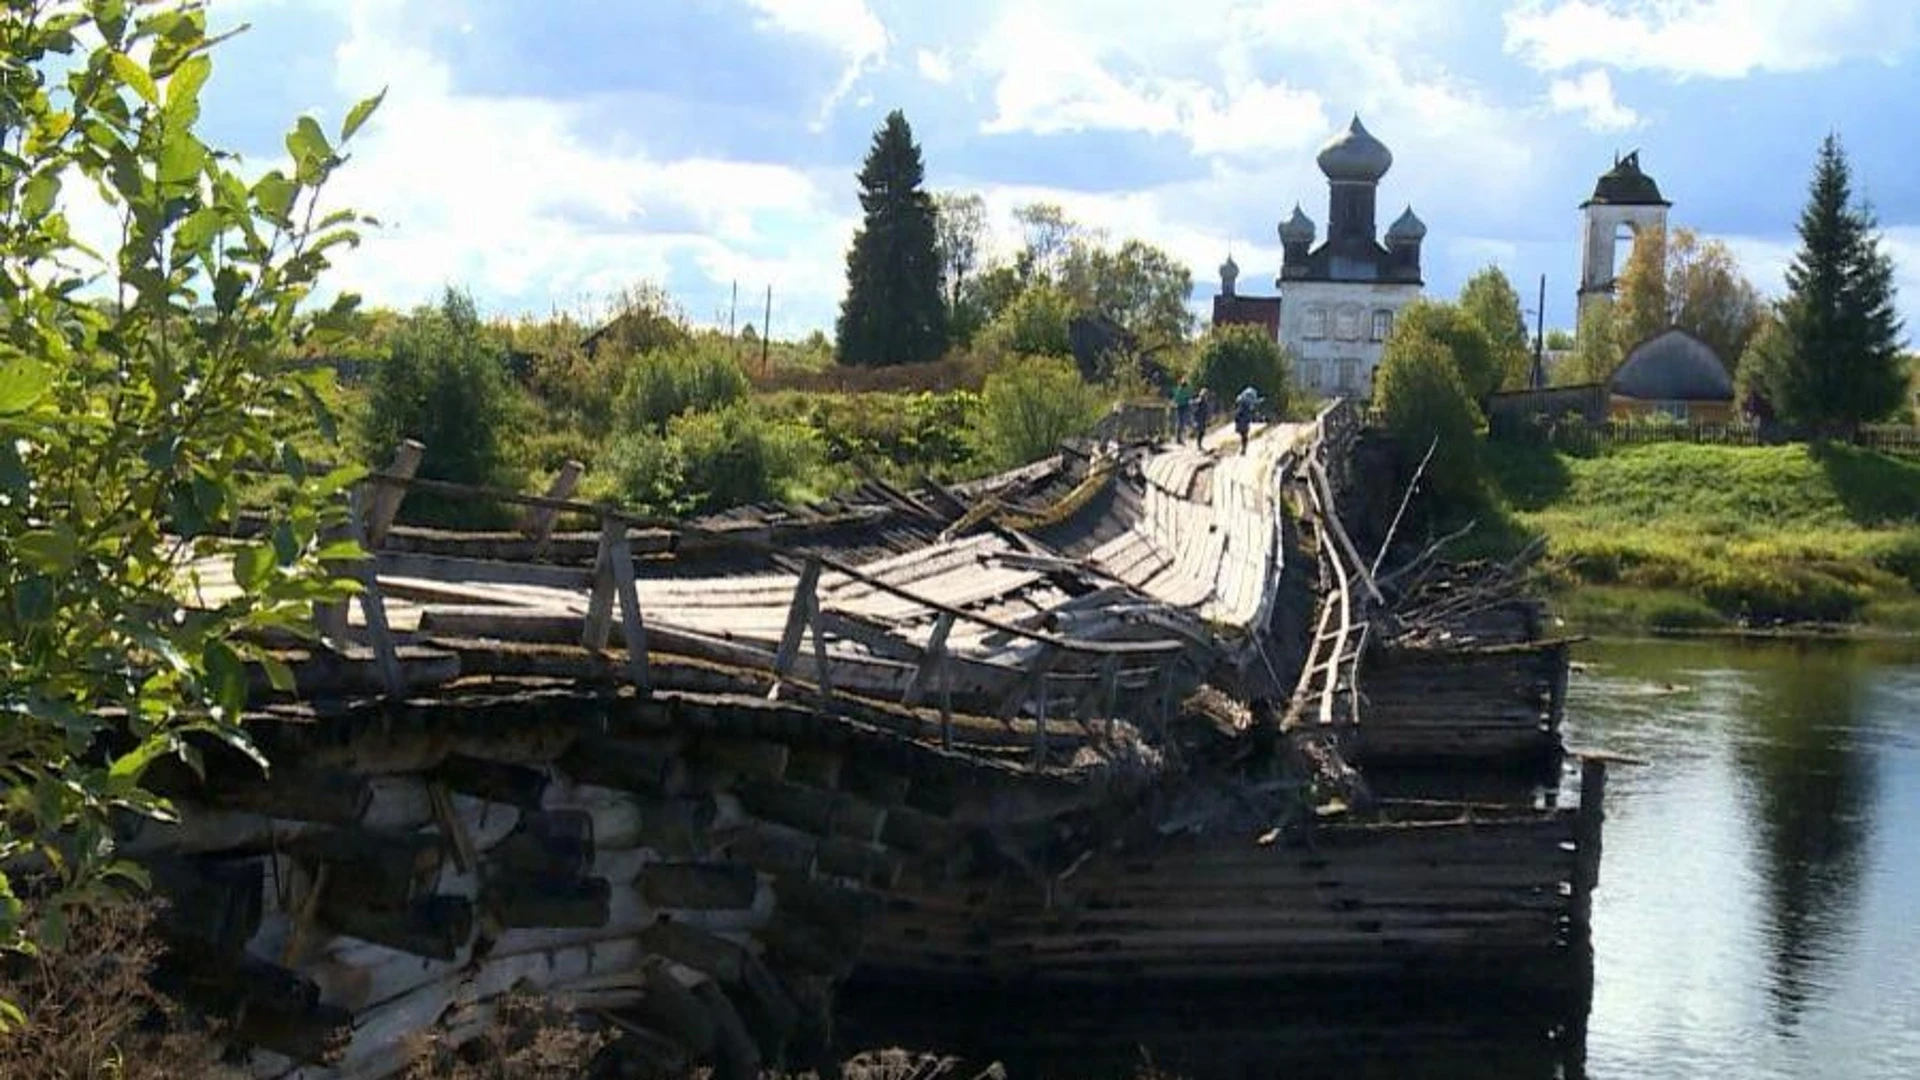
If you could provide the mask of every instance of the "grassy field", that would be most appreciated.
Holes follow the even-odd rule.
[[[1920,463],[1845,447],[1814,451],[1802,445],[1746,448],[1670,443],[1617,448],[1584,458],[1541,447],[1488,444],[1489,475],[1508,519],[1504,544],[1542,533],[1549,539],[1548,563],[1564,618],[1580,628],[1597,631],[1705,629],[1809,624],[1860,625],[1895,631],[1920,631]]]

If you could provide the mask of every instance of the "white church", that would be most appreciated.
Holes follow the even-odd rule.
[[[1328,220],[1325,239],[1319,242],[1318,228],[1299,206],[1277,227],[1284,254],[1278,284],[1280,297],[1239,296],[1236,287],[1238,269],[1231,259],[1221,268],[1222,289],[1214,304],[1214,325],[1249,324],[1267,327],[1297,360],[1296,383],[1316,393],[1367,396],[1396,313],[1422,295],[1420,256],[1426,228],[1409,206],[1385,232],[1383,244],[1376,225],[1378,184],[1394,163],[1390,149],[1367,131],[1356,114],[1349,126],[1322,146],[1316,160],[1329,185]]]
[[[1367,131],[1356,114],[1349,126],[1322,145],[1316,160],[1329,185],[1328,222],[1325,238],[1298,204],[1277,229],[1284,251],[1277,296],[1247,296],[1237,292],[1238,267],[1230,257],[1220,269],[1221,289],[1213,304],[1213,324],[1263,326],[1297,359],[1296,384],[1315,393],[1369,396],[1386,338],[1399,311],[1422,295],[1421,249],[1427,229],[1409,206],[1377,239],[1376,210],[1379,183],[1394,163],[1390,149]],[[1640,166],[1637,151],[1615,159],[1614,166],[1600,177],[1590,198],[1580,205],[1583,232],[1579,308],[1614,295],[1619,259],[1643,230],[1666,228],[1670,204]]]

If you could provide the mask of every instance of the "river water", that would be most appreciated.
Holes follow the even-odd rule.
[[[1568,741],[1634,755],[1648,765],[1615,767],[1610,776],[1601,878],[1594,909],[1595,988],[1588,1030],[1585,1071],[1592,1077],[1920,1078],[1920,647],[1657,642],[1590,646],[1569,689]]]
[[[1148,1057],[1191,1079],[1314,1076],[1558,1080],[1724,1077],[1742,1080],[1909,1080],[1920,1077],[1920,645],[1753,644],[1663,641],[1585,645],[1568,690],[1567,743],[1631,756],[1647,763],[1611,769],[1599,887],[1594,896],[1595,989],[1584,1032],[1545,1029],[1526,1003],[1422,999],[1373,1002],[1314,1015],[1298,998],[1266,1002],[1256,990],[1201,999],[1174,995],[1117,1009],[1111,1001],[941,999],[894,992],[884,1012],[918,1022],[870,1026],[851,1015],[850,1034],[1008,1062],[1014,1075],[1128,1077]],[[1038,1033],[1047,1052],[1034,1059],[1012,1046],[1033,1047]],[[1303,1050],[1301,1031],[1319,1036]]]

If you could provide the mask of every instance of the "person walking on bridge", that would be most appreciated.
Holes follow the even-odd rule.
[[[1251,424],[1260,400],[1259,395],[1255,388],[1247,385],[1235,399],[1234,424],[1241,443],[1241,452],[1244,457],[1248,450]]]
[[[1174,441],[1176,445],[1183,441],[1191,407],[1192,392],[1186,379],[1182,378],[1175,384],[1171,395],[1174,417]]]
[[[1198,390],[1191,403],[1193,413],[1194,429],[1197,448],[1204,449],[1204,438],[1207,430],[1211,401],[1209,391],[1203,386]]]

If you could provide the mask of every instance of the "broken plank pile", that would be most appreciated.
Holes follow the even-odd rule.
[[[1561,749],[1560,731],[1571,642],[1563,639],[1496,645],[1438,648],[1389,644],[1372,649],[1366,660],[1366,722],[1360,726],[1352,753],[1359,764],[1433,764],[1444,761],[1523,766],[1555,761]]]

